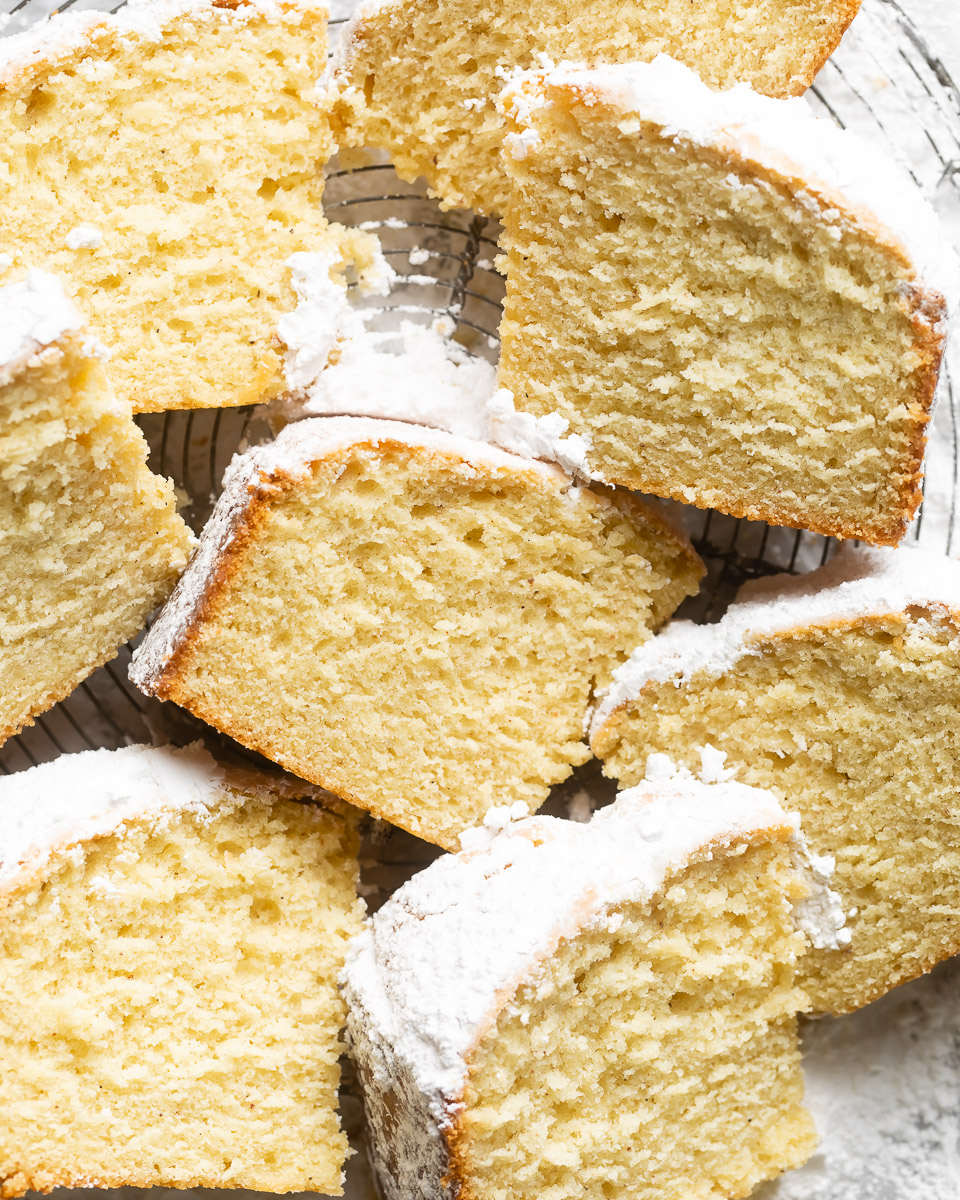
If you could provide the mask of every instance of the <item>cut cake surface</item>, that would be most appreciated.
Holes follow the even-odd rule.
[[[327,57],[327,7],[318,0],[131,0],[117,14],[64,12],[0,43],[0,115],[7,133],[0,148],[0,247],[10,280],[36,266],[56,272],[93,331],[112,351],[111,368],[116,390],[137,412],[254,403],[284,391],[284,351],[277,325],[299,303],[288,259],[301,252],[355,253],[365,267],[369,238],[328,225],[321,208],[322,166],[335,149],[325,111],[314,90]]]
[[[709,786],[690,780],[633,788],[585,825],[541,816],[514,822],[500,810],[488,825],[502,832],[472,831],[460,854],[441,857],[400,889],[355,942],[344,973],[349,1043],[360,1072],[373,1155],[386,1200],[451,1200],[456,1196],[519,1200],[613,1194],[628,1199],[744,1196],[758,1182],[804,1160],[816,1141],[802,1099],[795,1017],[806,1001],[793,980],[803,942],[790,907],[805,892],[790,862],[794,826],[769,794],[731,784]]]
[[[732,514],[880,544],[897,543],[919,506],[925,438],[946,332],[947,307],[960,291],[956,258],[932,209],[900,168],[865,141],[812,114],[803,101],[760,97],[744,86],[714,94],[689,69],[663,56],[652,62],[587,70],[573,66],[527,75],[508,89],[504,100],[511,127],[502,157],[514,191],[506,222],[507,281],[499,378],[522,413],[558,413],[588,445],[587,464],[598,479]]]
[[[307,801],[314,789],[250,772],[218,767],[205,751],[135,746],[67,756],[0,781],[0,1196],[11,1197],[58,1187],[242,1187],[275,1192],[301,1190],[339,1195],[347,1144],[336,1117],[343,1003],[335,987],[348,939],[361,929],[355,836],[344,820]]]
[[[287,425],[275,443],[236,458],[225,477],[224,492],[178,589],[135,656],[130,676],[145,692],[175,701],[241,742],[360,806],[443,846],[456,847],[458,835],[504,799],[533,808],[590,753],[581,738],[592,691],[625,658],[625,640],[647,637],[697,585],[703,567],[684,538],[633,496],[580,488],[557,467],[424,427],[358,418],[316,418]]]
[[[344,31],[335,56],[336,127],[339,144],[386,148],[403,179],[424,176],[446,206],[473,208],[487,214],[504,213],[510,191],[498,159],[505,126],[496,102],[504,80],[512,71],[540,66],[544,58],[599,63],[650,60],[663,51],[685,62],[714,87],[728,87],[741,80],[772,96],[796,95],[807,88],[859,8],[859,0],[758,0],[692,5],[686,0],[633,0],[613,6],[544,0],[534,5],[513,3],[464,5],[455,0],[370,0],[361,4]]]
[[[744,782],[770,789],[800,815],[812,851],[823,857],[847,915],[851,941],[845,948],[814,950],[801,971],[816,1010],[838,1012],[854,1010],[960,950],[960,778],[960,564],[913,549],[894,551],[845,549],[824,568],[800,577],[774,577],[750,588],[716,626],[675,622],[619,669],[594,718],[590,742],[610,773],[628,788],[644,777],[651,755],[665,754],[690,768],[697,742],[709,742],[725,754],[729,771]]]
[[[11,736],[64,697],[142,629],[150,612],[167,597],[186,562],[193,537],[177,512],[172,484],[147,469],[147,445],[126,404],[116,400],[98,348],[53,277],[35,270],[23,281],[0,289],[0,549],[4,566],[0,582],[0,741]]]

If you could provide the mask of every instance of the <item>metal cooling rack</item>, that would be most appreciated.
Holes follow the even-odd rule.
[[[494,269],[498,224],[462,211],[443,212],[421,185],[402,182],[384,159],[370,155],[361,165],[355,153],[348,163],[335,159],[328,165],[325,204],[330,219],[376,232],[400,281],[388,299],[360,300],[371,328],[396,329],[401,318],[428,324],[445,317],[457,340],[471,352],[495,360],[503,281]],[[824,69],[808,97],[815,109],[876,142],[904,165],[937,208],[960,246],[960,91],[895,0],[864,0],[863,8],[836,55]],[[0,748],[0,773],[10,773],[70,752],[151,740],[183,743],[201,736],[222,754],[250,755],[172,705],[145,698],[126,679],[133,643],[32,726]],[[779,571],[802,572],[825,562],[836,546],[830,539],[671,504],[707,563],[709,572],[700,595],[684,607],[683,614],[698,620],[716,620],[744,580]],[[138,418],[151,447],[151,468],[172,478],[185,497],[184,517],[198,532],[213,508],[224,469],[237,448],[268,436],[268,430],[252,407],[153,414]],[[934,551],[960,554],[958,511],[958,412],[952,377],[960,378],[957,351],[950,349],[932,429],[923,507],[909,538]],[[374,826],[364,843],[363,888],[372,908],[438,851],[400,831]],[[612,787],[590,763],[554,793],[545,811],[584,811],[612,797]],[[49,0],[0,0],[0,33],[15,33],[56,6]],[[356,1156],[348,1169],[347,1195],[353,1200],[368,1200],[375,1195],[362,1155]],[[345,1078],[344,1121],[357,1145],[363,1143],[359,1111],[348,1073]],[[117,5],[96,0],[65,0],[58,9],[116,11]],[[332,30],[341,27],[352,0],[334,0]],[[128,1198],[143,1189],[121,1189]]]

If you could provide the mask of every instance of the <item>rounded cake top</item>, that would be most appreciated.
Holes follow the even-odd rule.
[[[128,820],[173,812],[210,810],[230,796],[224,771],[199,743],[184,749],[133,745],[114,750],[101,749],[70,754],[0,779],[0,891],[35,876],[54,855],[67,852],[70,848],[114,833]]]
[[[551,90],[570,92],[585,106],[601,104],[660,127],[665,138],[720,148],[745,161],[792,177],[802,201],[805,189],[827,192],[825,199],[843,199],[850,213],[830,209],[824,215],[813,195],[809,197],[812,209],[833,221],[867,214],[902,245],[919,279],[940,293],[952,308],[960,301],[960,264],[937,215],[904,169],[870,142],[824,118],[816,116],[803,98],[777,99],[756,93],[746,82],[720,92],[709,88],[694,71],[663,53],[652,61],[596,66],[564,63],[536,72],[519,73],[507,85],[501,100],[521,130],[506,137],[506,151],[520,160],[538,148],[534,111],[548,103]],[[618,125],[624,135],[640,131],[622,118]]]
[[[816,627],[864,617],[901,613],[912,607],[960,614],[960,561],[913,548],[881,549],[845,545],[825,566],[802,575],[777,575],[746,584],[719,623],[698,626],[689,621],[673,621],[662,633],[639,647],[614,673],[613,682],[594,714],[591,729],[597,732],[615,710],[634,699],[647,683],[685,682],[701,673],[717,678],[755,650],[752,643],[765,636],[805,627]]]
[[[773,794],[729,781],[711,785],[678,776],[660,783],[646,783],[626,791],[585,825],[546,816],[512,820],[520,814],[504,806],[487,812],[484,828],[463,834],[461,853],[441,857],[403,886],[375,915],[370,928],[356,939],[343,978],[352,1021],[364,1030],[363,1037],[383,1047],[411,1073],[437,1116],[460,1095],[467,1074],[466,1056],[502,1006],[565,936],[607,922],[615,930],[617,904],[653,898],[668,876],[694,858],[750,841],[793,837],[797,820],[786,815]]]

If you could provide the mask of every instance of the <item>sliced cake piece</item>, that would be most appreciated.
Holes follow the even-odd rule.
[[[61,699],[142,629],[150,612],[167,597],[186,562],[193,536],[177,513],[172,484],[147,469],[147,445],[126,404],[115,399],[95,342],[82,332],[80,320],[53,277],[34,270],[24,282],[0,289],[0,614],[0,743]]]
[[[589,70],[570,67],[530,76],[506,92],[511,127],[503,158],[514,192],[506,220],[507,284],[499,379],[522,412],[559,414],[587,443],[595,477],[723,512],[883,544],[896,544],[919,505],[925,435],[946,333],[944,296],[957,296],[957,263],[932,210],[900,169],[868,144],[812,113],[803,101],[760,97],[745,86],[714,94],[690,70],[663,56],[654,62]]]
[[[726,88],[742,80],[771,96],[790,96],[805,91],[859,9],[859,0],[744,0],[736,5],[691,4],[689,0],[632,0],[614,5],[545,0],[532,6],[513,0],[495,6],[457,0],[365,0],[341,35],[335,61],[336,127],[340,144],[375,146],[387,150],[403,179],[424,176],[446,205],[472,208],[487,214],[504,212],[509,189],[498,159],[505,126],[495,103],[507,72],[539,66],[543,58],[601,63],[650,60],[663,51],[697,70],[710,85]]]
[[[805,944],[790,907],[806,891],[794,865],[793,825],[771,794],[734,784],[712,786],[681,780],[635,788],[583,825],[547,817],[522,819],[491,839],[476,831],[462,854],[442,856],[398,891],[354,944],[343,978],[349,1008],[347,1037],[361,1077],[374,1162],[386,1200],[478,1198],[485,1200],[580,1200],[584,1196],[639,1200],[745,1197],[756,1184],[804,1161],[816,1144],[812,1123],[803,1105],[795,1013],[806,1005],[794,975]]]
[[[960,563],[914,550],[874,551],[848,549],[818,571],[800,577],[778,576],[754,587],[714,626],[673,623],[656,641],[640,648],[621,670],[593,721],[591,744],[609,772],[628,788],[644,777],[650,755],[664,753],[688,767],[698,761],[695,747],[709,744],[727,755],[726,764],[739,780],[770,789],[799,814],[813,852],[836,862],[831,884],[841,896],[852,937],[847,948],[815,950],[805,961],[803,979],[817,1011],[852,1011],[960,950]]]
[[[247,404],[283,391],[283,347],[277,337],[278,322],[298,304],[288,258],[341,243],[361,255],[362,234],[330,231],[321,209],[322,165],[334,150],[329,124],[314,91],[327,57],[326,6],[318,0],[132,0],[114,15],[92,12],[62,14],[0,44],[0,117],[5,133],[0,150],[0,251],[13,277],[34,266],[55,271],[99,338],[111,348],[116,391],[138,411]]]
[[[0,1196],[64,1187],[239,1187],[271,1192],[307,1191],[338,1195],[348,1145],[337,1119],[339,1036],[345,1012],[335,984],[349,938],[361,930],[355,836],[343,819],[304,799],[314,793],[310,786],[219,766],[198,746],[184,751],[135,746],[68,756],[0,781],[0,1126]]]
[[[236,458],[225,476],[223,494],[181,585],[135,655],[130,678],[148,694],[175,701],[237,740],[392,823],[446,847],[457,847],[458,835],[503,800],[536,809],[556,782],[589,757],[582,727],[594,688],[606,684],[634,637],[642,641],[696,588],[703,568],[687,542],[633,496],[580,488],[558,468],[424,427],[354,418],[316,418],[287,425],[275,443]]]

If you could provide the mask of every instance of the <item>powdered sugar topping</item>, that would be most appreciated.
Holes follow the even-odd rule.
[[[442,1124],[464,1085],[470,1049],[511,990],[554,951],[561,937],[606,921],[617,904],[655,896],[667,876],[709,846],[742,843],[766,829],[792,830],[796,827],[771,794],[734,783],[710,785],[683,780],[632,788],[584,824],[541,816],[511,822],[483,847],[440,858],[405,885],[374,917],[372,927],[356,941],[344,975],[354,1046],[382,1061],[367,1068],[389,1073],[394,1058],[427,1096],[434,1118]]]
[[[0,383],[7,383],[27,361],[42,349],[57,342],[65,333],[81,329],[83,322],[76,310],[66,297],[58,280],[53,275],[33,268],[23,281],[0,288]]]
[[[567,62],[545,72],[520,74],[508,86],[502,98],[521,127],[507,150],[521,159],[537,147],[534,140],[522,141],[527,128],[535,130],[536,108],[548,102],[549,88],[573,90],[585,104],[601,103],[623,111],[621,130],[626,136],[640,132],[639,120],[660,126],[665,137],[702,146],[718,145],[745,160],[784,173],[823,201],[822,219],[841,224],[867,212],[903,245],[919,279],[943,295],[952,307],[960,298],[960,264],[934,210],[902,168],[871,143],[835,125],[830,119],[817,117],[802,99],[775,99],[758,94],[745,82],[725,91],[713,91],[690,69],[662,53],[650,63],[629,63],[589,68]]]
[[[646,684],[674,680],[678,686],[701,674],[718,678],[745,656],[758,653],[757,639],[790,629],[920,608],[938,615],[960,611],[960,562],[911,547],[885,549],[844,546],[826,566],[800,576],[780,575],[746,586],[721,620],[714,625],[696,625],[686,621],[674,621],[660,634],[642,645],[614,673],[613,682],[598,707],[591,726],[594,735],[617,708],[635,698]]]
[[[98,750],[60,756],[56,760],[0,779],[0,887],[8,888],[20,877],[31,878],[56,853],[115,832],[126,820],[156,815],[166,811],[199,811],[211,808],[224,798],[223,772],[207,752],[197,745],[181,750],[134,745],[115,750]]]

